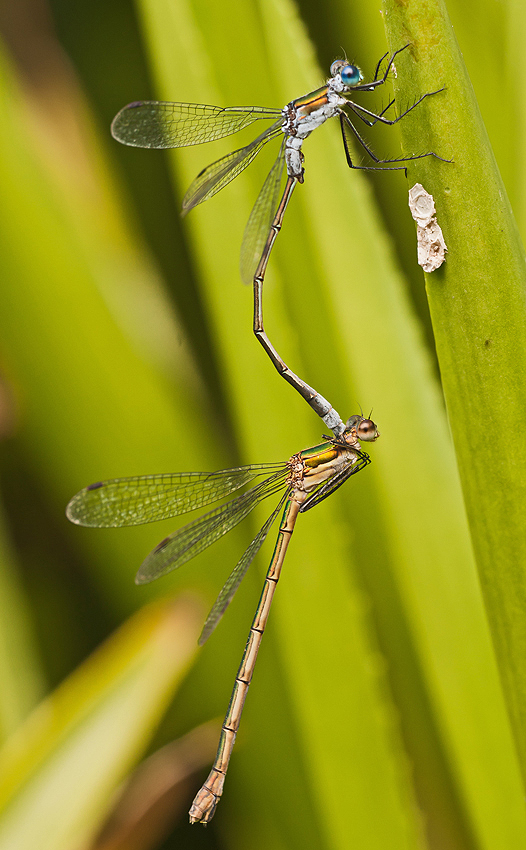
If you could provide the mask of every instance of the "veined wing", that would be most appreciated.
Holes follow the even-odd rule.
[[[112,122],[111,131],[114,138],[124,144],[137,147],[162,149],[200,144],[216,140],[238,132],[258,120],[280,118],[282,110],[259,107],[231,107],[223,108],[209,105],[150,101],[131,103],[121,109]]]
[[[288,472],[288,466],[284,464],[281,469],[245,493],[221,506],[210,511],[202,517],[188,524],[165,538],[146,558],[139,569],[135,579],[138,584],[147,583],[179,567],[201,552],[233,528],[247,516],[260,501],[281,489]]]
[[[183,216],[198,204],[210,198],[226,186],[248,166],[268,141],[282,134],[280,119],[248,145],[223,157],[202,170],[189,188],[183,200]]]
[[[279,201],[282,176],[285,159],[285,138],[284,138],[277,158],[265,181],[252,210],[245,229],[241,250],[240,269],[243,282],[247,284],[251,284],[262,254]]]
[[[273,473],[281,464],[259,464],[212,472],[192,472],[137,476],[97,482],[83,489],[72,498],[66,509],[67,518],[75,524],[92,527],[115,527],[137,525],[177,516],[214,502],[234,492],[260,475]]]
[[[282,507],[289,491],[287,491],[282,497],[274,511],[251,543],[228,578],[220,592],[206,620],[198,642],[200,646],[204,644],[216,627],[234,596],[242,579],[266,538],[271,526]]]
[[[305,512],[322,502],[326,498],[340,487],[353,475],[365,468],[371,461],[369,455],[364,452],[357,452],[357,460],[323,483],[320,486],[303,504],[300,508],[300,512]]]

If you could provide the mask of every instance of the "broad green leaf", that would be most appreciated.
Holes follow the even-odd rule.
[[[4,850],[28,850],[37,846],[43,850],[62,850],[83,846],[96,832],[110,808],[114,791],[141,754],[176,688],[187,670],[196,644],[199,615],[188,601],[143,608],[39,706],[6,744],[0,754],[0,847]]]
[[[29,457],[42,499],[66,527],[63,510],[73,493],[95,480],[131,474],[221,466],[221,445],[209,435],[198,444],[188,437],[193,430],[203,435],[207,428],[201,386],[172,308],[162,291],[154,265],[121,216],[110,176],[87,143],[88,173],[82,181],[70,148],[49,157],[44,130],[36,120],[5,58],[1,58],[0,85],[4,116],[0,129],[0,242],[5,277],[0,292],[0,352],[22,414],[16,443],[24,457]],[[116,536],[70,530],[83,545],[82,558],[89,563],[89,571],[117,612],[126,613],[143,602],[132,582],[135,568],[164,533],[154,528]],[[86,134],[92,132],[87,119]]]
[[[17,572],[14,549],[9,539],[4,517],[0,514],[0,736],[2,741],[17,728],[42,695],[44,688],[44,678],[39,659],[29,601],[26,597]]]
[[[444,269],[425,278],[444,392],[453,437],[480,580],[522,771],[526,764],[526,537],[524,533],[524,505],[526,497],[526,450],[522,430],[526,415],[526,267],[524,250],[463,62],[443,2],[411,2],[399,13],[398,5],[384,3],[391,42],[410,41],[413,47],[399,58],[398,73],[410,79],[409,94],[445,85],[446,91],[426,101],[418,126],[413,118],[402,125],[405,150],[414,149],[416,143],[453,159],[453,164],[426,162],[408,169],[411,184],[418,179],[433,196],[449,252]]]

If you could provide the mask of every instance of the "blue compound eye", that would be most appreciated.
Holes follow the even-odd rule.
[[[349,86],[353,86],[358,84],[362,79],[362,75],[360,70],[357,66],[353,65],[347,65],[341,69],[340,74],[341,79],[344,84]]]

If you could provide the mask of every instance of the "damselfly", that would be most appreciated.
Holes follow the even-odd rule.
[[[331,66],[329,80],[321,88],[289,103],[282,109],[258,107],[221,107],[197,104],[162,102],[134,102],[124,107],[113,120],[112,133],[115,139],[127,145],[148,148],[173,148],[207,143],[233,134],[258,121],[272,121],[271,125],[246,146],[225,156],[202,170],[187,191],[182,204],[184,214],[222,189],[246,168],[269,141],[281,139],[278,156],[267,177],[252,210],[244,234],[241,252],[241,276],[246,283],[254,282],[254,332],[278,371],[306,400],[336,436],[343,432],[344,424],[330,403],[289,369],[266,335],[263,324],[262,293],[264,276],[274,242],[281,228],[284,214],[296,185],[304,181],[302,144],[306,138],[329,118],[339,117],[346,159],[350,168],[370,170],[398,170],[406,167],[397,163],[438,155],[432,152],[394,159],[378,159],[369,147],[353,122],[358,118],[370,127],[378,121],[392,126],[435,91],[422,95],[415,103],[395,118],[390,119],[385,116],[394,99],[378,115],[351,99],[353,93],[374,91],[386,82],[396,56],[410,45],[406,45],[391,56],[382,76],[379,71],[387,54],[378,62],[373,80],[365,83],[360,69],[346,60],[336,60]],[[351,157],[351,139],[355,139],[377,165],[371,166],[355,165]],[[282,177],[286,169],[286,186],[281,194]]]
[[[233,597],[244,575],[263,543],[278,513],[282,513],[276,544],[236,679],[221,733],[216,759],[208,778],[194,799],[190,812],[190,822],[210,822],[222,793],[227,769],[270,608],[287,549],[298,515],[317,505],[370,462],[359,441],[375,441],[379,435],[376,424],[356,414],[348,420],[341,436],[295,454],[285,463],[252,465],[210,473],[193,472],[130,477],[95,483],[80,491],[69,503],[66,511],[68,519],[79,525],[95,527],[111,527],[135,525],[177,516],[212,503],[233,493],[248,484],[253,484],[246,492],[207,513],[168,536],[147,556],[136,576],[136,583],[146,583],[176,569],[231,530],[267,497],[281,493],[278,503],[231,573],[219,594],[204,624],[199,643],[204,643],[215,628]]]

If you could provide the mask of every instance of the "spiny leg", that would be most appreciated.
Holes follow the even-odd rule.
[[[390,71],[393,65],[395,57],[409,47],[409,42],[407,44],[395,51],[390,58],[385,71],[382,77],[378,80],[378,72],[379,74],[381,64],[388,54],[387,53],[382,56],[377,65],[374,78],[372,82],[363,84],[355,88],[355,90],[373,90],[386,82]]]
[[[378,169],[373,166],[357,166],[352,163],[345,133],[345,123],[348,126],[360,144],[374,161],[379,164],[409,161],[416,159],[432,156],[444,162],[451,162],[432,151],[421,154],[393,159],[381,159],[375,156],[344,110],[340,114],[340,121],[347,160],[349,167],[361,170],[403,170],[402,166],[389,169]],[[397,123],[410,112],[414,109],[426,98],[444,91],[445,86],[435,91],[425,93],[409,107],[393,119],[386,118],[385,114],[394,101],[393,99],[380,113],[376,113],[353,101],[347,100],[346,106],[368,126],[372,126],[379,121],[386,125],[391,126]],[[381,65],[388,54],[384,54],[377,64],[373,81],[356,87],[353,91],[372,91],[380,85],[385,83],[396,56],[411,45],[408,43],[393,53],[382,77],[378,79]]]
[[[344,147],[348,166],[353,169],[360,170],[402,170],[406,171],[406,167],[402,165],[389,167],[383,167],[384,164],[406,162],[432,156],[444,162],[451,162],[433,152],[429,152],[403,157],[391,159],[382,159],[376,156],[349,118],[344,112],[340,112],[340,122]],[[355,165],[352,161],[351,155],[345,129],[347,126],[365,151],[378,166],[363,166]]]
[[[394,101],[393,99],[380,113],[376,113],[357,103],[348,100],[346,106],[354,112],[356,116],[368,126],[372,126],[378,122],[391,126],[397,123],[420,104],[424,99],[444,91],[446,87],[442,87],[432,92],[427,92],[420,97],[409,107],[393,119],[386,118],[385,114]],[[356,87],[355,91],[371,91],[375,88],[385,83],[396,56],[411,45],[408,44],[393,53],[382,77],[378,80],[378,75],[382,63],[388,54],[384,54],[379,61],[376,68],[373,83]],[[392,160],[381,160],[374,156],[346,114],[344,114],[350,127],[360,143],[373,159],[377,162],[384,163],[408,160],[431,156],[445,162],[451,162],[433,152]],[[358,166],[350,165],[350,167],[358,168]]]
[[[388,55],[387,51],[380,59],[377,64],[374,75],[373,82],[375,82],[378,80],[378,76],[380,71],[380,68],[383,62]]]
[[[365,118],[360,116],[362,119],[362,121],[370,127],[373,127],[377,122],[390,108],[395,102],[394,98],[389,101],[386,107],[384,107],[378,116],[374,116],[374,120],[370,120],[370,121]]]
[[[371,126],[378,121],[390,126],[394,125],[420,104],[426,98],[444,91],[445,86],[435,91],[425,93],[403,112],[394,119],[388,119],[384,117],[384,113],[395,101],[391,101],[389,105],[379,114],[375,113],[359,104],[349,100],[346,105],[365,123],[369,126]],[[362,112],[374,119],[374,122],[368,122],[360,113]]]

